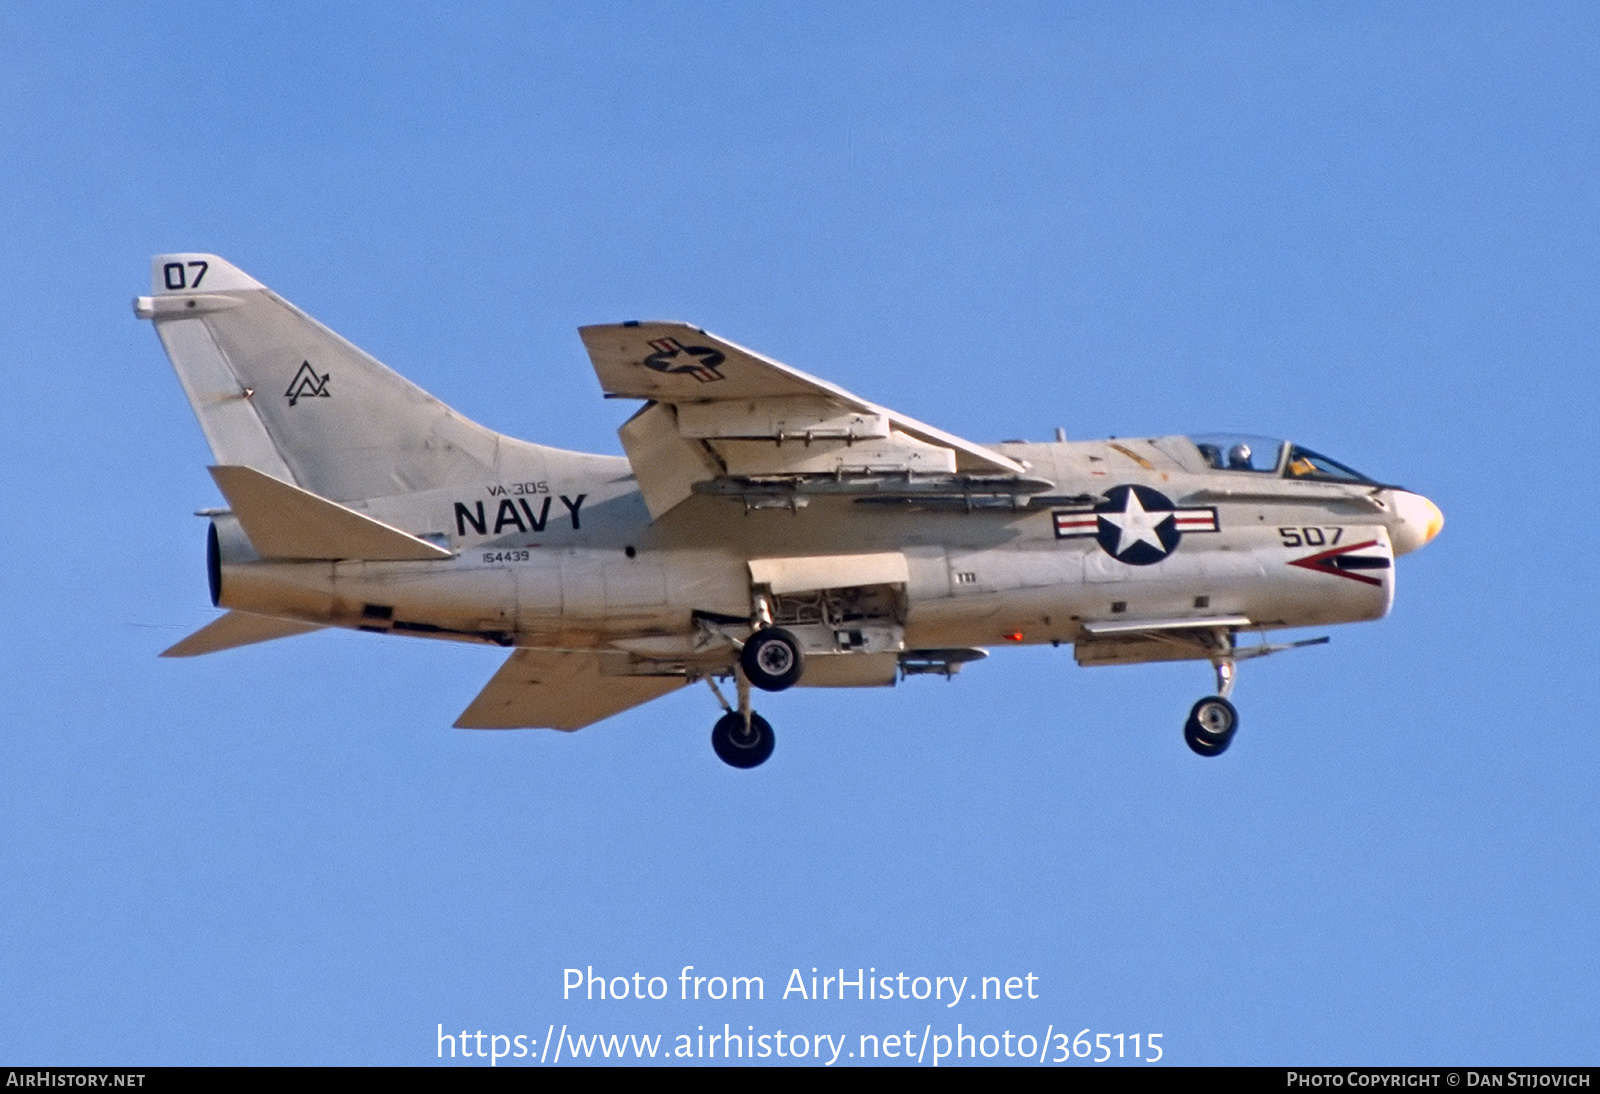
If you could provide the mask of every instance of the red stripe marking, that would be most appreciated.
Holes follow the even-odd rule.
[[[1381,580],[1358,573],[1337,569],[1328,561],[1332,558],[1378,545],[1377,539],[1343,547],[1335,548],[1304,558],[1291,560],[1289,564],[1318,572],[1349,579],[1373,585],[1382,585]]]

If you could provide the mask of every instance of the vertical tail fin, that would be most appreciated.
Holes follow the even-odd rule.
[[[303,313],[224,260],[204,253],[155,256],[152,262],[153,296],[135,299],[135,314],[153,322],[219,464],[247,466],[326,498],[354,501],[430,489],[493,472],[500,435],[468,420]]]

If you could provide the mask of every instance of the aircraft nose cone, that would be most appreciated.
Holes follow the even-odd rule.
[[[1428,498],[1405,491],[1396,491],[1393,496],[1394,509],[1399,519],[1398,526],[1390,530],[1394,552],[1397,556],[1417,549],[1425,545],[1438,535],[1444,524],[1444,517],[1439,508]]]

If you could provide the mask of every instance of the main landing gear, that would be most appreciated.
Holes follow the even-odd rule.
[[[787,630],[769,625],[759,626],[742,644],[734,674],[737,686],[737,709],[728,703],[712,676],[705,679],[725,712],[712,730],[712,748],[721,760],[735,768],[752,768],[766,762],[775,748],[775,735],[770,724],[750,707],[751,686],[774,693],[794,686],[804,672],[804,659],[798,640]]]
[[[730,706],[712,676],[704,678],[726,713],[716,722],[711,735],[712,747],[717,756],[730,766],[743,769],[753,768],[763,763],[771,756],[775,746],[775,735],[769,723],[750,708],[750,683],[742,669],[735,672],[739,708]]]
[[[757,630],[744,643],[740,655],[740,665],[746,678],[758,689],[775,692],[785,690],[799,680],[804,670],[804,660],[797,639],[789,632],[781,628],[768,626]]]
[[[775,746],[775,736],[769,723],[759,715],[751,712],[747,718],[735,710],[722,716],[714,726],[711,737],[713,749],[721,760],[735,768],[754,768],[770,758]]]

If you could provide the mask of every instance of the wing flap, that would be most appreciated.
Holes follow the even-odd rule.
[[[684,676],[645,676],[625,674],[632,660],[625,654],[587,650],[571,651],[524,648],[516,649],[455,723],[456,728],[473,729],[546,728],[575,731],[673,691],[686,683]]]
[[[722,472],[702,442],[684,437],[676,426],[676,408],[664,403],[650,403],[636,414],[617,431],[652,520],[656,519],[693,494],[694,483],[715,479]]]

